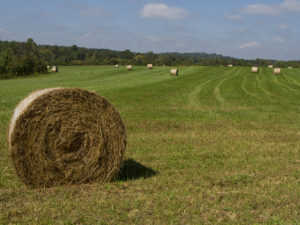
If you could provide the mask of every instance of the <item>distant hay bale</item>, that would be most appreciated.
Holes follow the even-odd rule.
[[[289,66],[288,69],[292,69],[294,67]]]
[[[132,70],[132,65],[127,65],[126,69],[127,67],[127,70]]]
[[[153,69],[153,65],[151,64],[147,64],[147,69]]]
[[[277,74],[281,74],[281,68],[274,68],[274,69],[273,73],[279,75]]]
[[[119,65],[117,64],[113,67],[118,68],[119,68]]]
[[[228,67],[233,67],[233,65],[231,64],[229,64]]]
[[[273,68],[273,65],[268,65],[268,68]]]
[[[251,70],[252,73],[258,73],[259,68],[257,67],[252,67]]]
[[[49,187],[57,185],[70,184],[78,184],[92,182],[105,182],[110,180],[119,172],[126,146],[126,137],[124,125],[120,116],[114,107],[104,98],[93,92],[75,88],[50,88],[31,93],[29,96],[20,102],[14,111],[10,124],[8,136],[8,142],[12,161],[18,176],[26,185],[34,187]]]
[[[170,75],[178,76],[179,74],[179,70],[175,68],[174,68],[170,70]]]
[[[53,72],[58,72],[58,67],[57,66],[53,66],[51,70]]]
[[[47,69],[50,69],[50,66],[48,64]]]

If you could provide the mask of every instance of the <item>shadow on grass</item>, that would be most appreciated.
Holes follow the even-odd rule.
[[[116,180],[121,181],[134,180],[138,179],[143,178],[145,179],[156,175],[158,173],[150,168],[146,167],[132,159],[127,159],[129,160],[124,161],[123,166]]]

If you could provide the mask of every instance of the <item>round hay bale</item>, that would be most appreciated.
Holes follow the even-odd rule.
[[[120,116],[114,107],[104,98],[93,92],[75,88],[50,88],[34,92],[19,103],[15,110],[9,126],[8,140],[11,158],[17,174],[22,181],[27,185],[34,187],[48,187],[65,184],[78,184],[92,182],[106,182],[110,180],[119,172],[126,146],[126,137],[124,125]]]
[[[153,69],[153,64],[147,64],[147,69]]]
[[[258,73],[259,68],[257,67],[252,67],[251,70],[252,73]]]
[[[53,72],[57,72],[57,67],[55,66],[53,66],[51,70]]]
[[[179,70],[175,68],[174,68],[170,70],[170,75],[177,76],[178,76]]]
[[[113,67],[118,68],[119,68],[119,65],[117,64]]]
[[[274,68],[273,73],[277,75],[281,74],[281,68]]]
[[[132,70],[132,65],[128,65],[126,66],[127,70],[130,70],[128,71]]]

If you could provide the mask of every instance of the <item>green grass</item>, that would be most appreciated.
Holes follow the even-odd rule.
[[[0,224],[171,224],[300,224],[300,69],[284,69],[282,75],[274,76],[269,68],[262,68],[259,74],[251,74],[249,68],[191,67],[179,67],[180,77],[169,77],[169,67],[155,67],[151,72],[143,67],[135,67],[133,71],[126,71],[124,67],[119,69],[108,67],[86,66],[82,67],[60,67],[58,74],[51,74],[33,78],[0,80]],[[16,104],[33,90],[56,86],[67,87],[79,87],[94,91],[107,98],[117,109],[121,115],[126,126],[128,141],[125,164],[119,179],[106,184],[94,184],[75,186],[65,186],[39,190],[26,188],[19,180],[9,159],[6,137],[9,120]]]

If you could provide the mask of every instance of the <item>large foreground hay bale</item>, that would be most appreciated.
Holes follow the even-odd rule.
[[[153,65],[151,64],[147,64],[147,69],[153,69]]]
[[[126,146],[126,141],[125,128],[120,116],[116,110],[107,100],[93,92],[88,91],[76,88],[51,88],[34,92],[18,104],[15,110],[9,128],[8,141],[10,150],[11,158],[17,174],[23,182],[27,185],[35,187],[47,187],[64,184],[77,184],[90,182],[94,181],[99,182],[105,182],[110,180],[119,172]]]
[[[175,68],[174,68],[170,70],[170,75],[173,75],[178,76],[178,74],[179,70]]]
[[[259,68],[257,67],[252,67],[251,70],[252,73],[258,73]]]
[[[279,75],[277,74],[281,74],[281,68],[274,68],[274,69],[273,73]]]
[[[127,67],[127,70],[132,70],[132,65],[127,65],[126,69]]]

